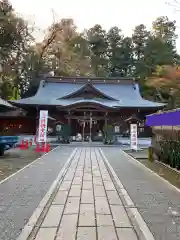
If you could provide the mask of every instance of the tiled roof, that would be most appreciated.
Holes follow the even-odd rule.
[[[9,103],[1,98],[0,99],[0,107],[3,108],[11,109],[15,107]]]
[[[89,99],[79,98],[61,99],[79,90],[84,87],[84,83],[79,83],[55,82],[41,81],[39,88],[35,96],[19,100],[13,101],[15,104],[32,105],[50,105],[63,106],[67,106],[80,103],[89,103],[100,104],[100,105],[112,108],[132,107],[155,108],[162,108],[165,104],[149,101],[142,98],[139,90],[139,86],[137,83],[133,84],[119,83],[120,84],[102,83],[94,83],[93,86],[97,91],[114,100],[102,99]]]

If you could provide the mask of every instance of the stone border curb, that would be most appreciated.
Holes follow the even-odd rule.
[[[44,197],[41,201],[39,205],[35,210],[30,218],[28,222],[24,227],[22,231],[16,240],[27,240],[30,236],[30,235],[36,226],[37,223],[40,217],[48,203],[51,198],[51,197],[58,186],[59,185],[61,184],[61,181],[64,176],[65,175],[71,161],[77,151],[77,148],[75,148],[68,159],[63,167],[59,173],[57,177]]]
[[[149,229],[147,225],[140,214],[138,210],[135,206],[133,202],[122,184],[119,179],[114,170],[110,164],[108,160],[104,154],[101,148],[99,150],[102,157],[105,163],[114,179],[114,180],[118,187],[119,188],[118,191],[123,199],[126,205],[125,204],[125,208],[131,221],[136,232],[138,236],[139,240],[155,240],[154,236],[153,235]]]

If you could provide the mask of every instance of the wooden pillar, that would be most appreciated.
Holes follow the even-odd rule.
[[[107,120],[108,112],[106,112],[105,115],[105,125],[107,125]]]
[[[72,112],[68,111],[68,125],[71,125],[71,118],[70,117],[71,113]]]

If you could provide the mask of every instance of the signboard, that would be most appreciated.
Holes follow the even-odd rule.
[[[47,129],[48,115],[48,111],[42,110],[40,111],[39,124],[38,138],[38,142],[46,142],[47,138]]]
[[[114,127],[115,133],[119,133],[120,131],[120,127],[118,126],[116,126]]]
[[[130,141],[131,149],[133,150],[137,150],[137,124],[131,124],[130,127]]]
[[[59,124],[57,125],[56,126],[56,132],[59,132],[57,133],[61,132],[62,127],[63,126]]]

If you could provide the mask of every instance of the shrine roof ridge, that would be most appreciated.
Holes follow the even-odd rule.
[[[135,83],[137,82],[137,78],[131,77],[96,77],[78,76],[66,76],[68,77],[60,76],[38,76],[42,79],[43,78],[45,82],[63,83],[85,83],[83,84],[89,83],[93,83],[116,84],[121,83],[126,84],[124,83],[129,84]]]

